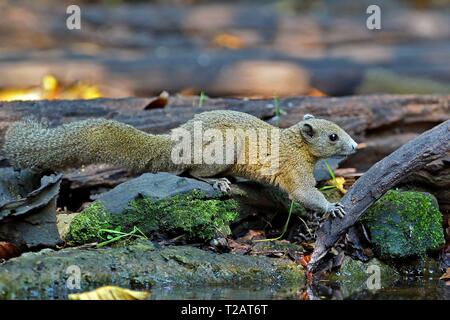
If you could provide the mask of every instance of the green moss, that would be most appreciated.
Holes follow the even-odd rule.
[[[101,203],[96,201],[84,210],[71,221],[69,232],[66,238],[69,243],[77,244],[84,243],[92,242],[98,240],[100,236],[100,230],[111,227],[110,216],[104,207]]]
[[[372,239],[380,256],[386,258],[395,258],[413,256],[421,256],[425,254],[427,250],[431,250],[439,248],[444,242],[444,237],[441,222],[442,216],[438,209],[437,203],[432,195],[425,193],[410,191],[402,191],[390,190],[384,196],[371,206],[363,218],[370,231]]]
[[[231,232],[228,225],[237,217],[237,203],[233,200],[206,199],[202,193],[197,190],[185,195],[178,195],[161,201],[155,202],[148,199],[137,199],[131,203],[132,210],[128,213],[132,221],[140,220],[145,224],[144,232],[158,230],[164,232],[169,232],[175,230],[179,230],[184,232],[193,238],[206,239],[212,238],[215,234],[227,235]]]
[[[371,268],[378,267],[380,271],[381,279],[385,284],[391,284],[398,280],[399,274],[395,269],[384,263],[375,258],[372,259],[368,262],[364,262],[356,260],[346,256],[340,268],[339,272],[331,276],[331,280],[339,280],[340,282],[344,282],[361,283],[366,282],[368,278],[371,273]]]
[[[224,200],[207,198],[201,191],[193,191],[186,194],[179,195],[158,201],[153,201],[147,198],[141,198],[131,201],[127,209],[120,215],[109,214],[99,202],[95,202],[74,219],[70,227],[68,240],[75,243],[84,243],[101,239],[100,229],[113,229],[120,226],[123,231],[127,232],[135,226],[148,236],[152,236],[156,232],[160,234],[177,234],[184,233],[188,238],[206,240],[218,235],[226,235],[230,233],[229,224],[236,219],[238,204],[233,200]]]
[[[358,261],[346,256],[343,261],[339,271],[330,275],[329,280],[332,282],[338,282],[340,289],[344,296],[350,296],[354,293],[361,291],[372,289],[371,284],[373,284],[371,280],[375,276],[379,275],[379,283],[381,288],[385,288],[390,287],[400,280],[400,274],[396,270],[396,269],[386,264],[375,258],[367,262]]]

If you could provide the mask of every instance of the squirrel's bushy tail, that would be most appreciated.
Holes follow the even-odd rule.
[[[172,142],[169,135],[150,135],[131,126],[111,120],[99,119],[91,119],[62,125],[55,128],[49,128],[45,125],[34,120],[26,120],[17,122],[11,125],[6,132],[4,148],[5,154],[12,165],[19,168],[30,168],[36,170],[57,170],[91,164],[99,164],[103,163],[123,166],[134,171],[172,171],[170,158]]]

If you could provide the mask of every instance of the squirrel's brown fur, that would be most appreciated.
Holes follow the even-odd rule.
[[[86,120],[62,125],[55,128],[49,128],[35,121],[27,120],[12,124],[6,133],[4,151],[13,166],[23,168],[31,168],[35,170],[55,170],[97,163],[105,163],[123,166],[135,171],[187,173],[200,178],[229,175],[243,177],[276,185],[288,192],[291,197],[308,207],[319,211],[342,215],[344,211],[340,204],[330,204],[315,187],[316,182],[313,175],[314,166],[318,159],[330,157],[336,155],[347,156],[356,150],[356,144],[347,133],[334,123],[308,115],[299,123],[289,128],[279,129],[255,117],[241,112],[222,110],[200,113],[176,130],[183,129],[193,133],[195,121],[201,122],[203,130],[217,129],[225,134],[227,129],[265,129],[270,137],[271,132],[279,134],[279,168],[271,174],[263,173],[269,164],[258,161],[252,164],[244,163],[218,164],[175,164],[172,160],[171,155],[175,142],[170,135],[154,135],[143,132],[128,125],[111,120],[99,119]],[[234,157],[244,156],[249,157],[253,150],[247,137],[237,134],[243,148],[236,148]],[[338,138],[334,141],[329,137],[333,134]],[[266,155],[272,156],[270,146]],[[203,148],[208,145],[204,141]]]

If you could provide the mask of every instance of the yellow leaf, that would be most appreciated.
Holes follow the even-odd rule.
[[[56,78],[54,76],[50,75],[47,75],[43,77],[42,82],[42,86],[45,91],[48,91],[53,92],[57,90],[58,86],[58,82]]]
[[[0,100],[4,101],[25,100],[38,100],[44,98],[42,97],[42,93],[40,90],[36,89],[3,89],[5,90],[0,90]]]
[[[92,291],[76,294],[69,294],[68,296],[69,300],[144,300],[151,294],[146,291],[134,291],[114,286],[105,286],[96,289]]]
[[[344,189],[344,185],[346,181],[345,178],[341,177],[337,177],[334,179],[329,180],[325,183],[328,185],[329,185],[333,186],[343,194],[346,194],[347,190]]]
[[[235,35],[227,33],[221,33],[223,34],[216,35],[213,40],[214,44],[225,48],[232,49],[240,49],[244,47],[244,41],[239,37]]]

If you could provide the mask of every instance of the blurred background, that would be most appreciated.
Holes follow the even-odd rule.
[[[157,95],[165,90],[171,94],[196,95],[203,93],[209,96],[266,97],[294,95],[327,96],[385,93],[450,93],[450,0],[350,0],[212,1],[190,0],[130,1],[118,0],[90,1],[24,1],[0,1],[0,100],[66,99]],[[366,9],[371,3],[381,6],[381,30],[367,30],[366,25]],[[72,3],[81,7],[81,30],[68,30],[66,26],[67,8]]]

